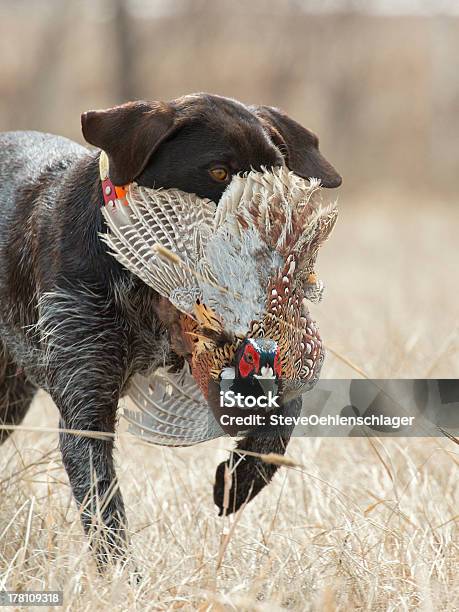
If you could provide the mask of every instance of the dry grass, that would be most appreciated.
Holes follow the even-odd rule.
[[[299,610],[456,610],[459,599],[459,556],[457,532],[459,498],[457,475],[459,447],[445,439],[294,439],[288,453],[302,468],[283,468],[266,490],[234,519],[217,518],[211,494],[214,469],[231,444],[226,440],[180,451],[147,447],[122,432],[119,439],[118,464],[132,535],[132,552],[143,578],[135,587],[128,580],[128,570],[116,571],[111,579],[99,576],[89,555],[56,446],[57,438],[54,433],[18,432],[0,449],[0,583],[11,589],[64,589],[67,610],[143,609],[256,610],[294,609]],[[320,273],[329,285],[324,304],[314,308],[327,342],[375,377],[458,376],[457,289],[452,284],[457,264],[457,212],[442,206],[408,210],[372,200],[371,205],[344,210],[334,236],[320,260]],[[28,426],[56,426],[56,408],[42,394],[25,422]],[[324,376],[347,377],[354,375],[347,365],[329,355]]]

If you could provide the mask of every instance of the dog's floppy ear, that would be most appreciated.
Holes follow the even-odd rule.
[[[162,142],[177,129],[176,112],[171,105],[161,102],[150,102],[138,101],[125,104],[104,110],[93,110],[82,114],[81,119],[83,136],[87,142],[105,151],[109,159],[110,177],[114,184],[120,186],[130,183],[142,172],[150,157]]]
[[[256,114],[268,130],[274,143],[286,157],[286,164],[290,169],[303,178],[320,178],[322,186],[332,188],[337,187],[341,184],[342,178],[334,168],[321,154],[318,147],[318,139],[315,135],[277,108],[265,106],[252,106],[251,110]]]

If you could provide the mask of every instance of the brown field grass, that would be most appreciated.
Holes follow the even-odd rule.
[[[143,577],[139,585],[130,584],[126,570],[115,570],[110,578],[98,575],[87,549],[57,450],[57,434],[18,431],[0,450],[0,585],[12,589],[63,589],[67,610],[154,610],[159,609],[240,610],[458,610],[459,595],[459,551],[458,547],[459,493],[457,478],[459,447],[446,439],[294,439],[287,452],[302,467],[282,469],[268,488],[234,518],[218,519],[211,497],[214,469],[232,443],[226,439],[190,449],[147,447],[121,429],[117,454],[121,487],[125,497],[132,536],[132,555]],[[457,275],[457,209],[439,203],[415,206],[376,197],[342,212],[335,234],[320,256],[319,271],[328,287],[324,302],[313,309],[327,344],[373,377],[457,377],[459,373],[457,288],[452,284]],[[24,425],[56,427],[57,411],[44,394],[40,394]],[[350,377],[358,375],[337,357],[329,353],[324,370],[324,377]]]

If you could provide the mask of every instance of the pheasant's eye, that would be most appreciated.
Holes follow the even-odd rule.
[[[260,356],[256,349],[249,343],[242,348],[242,354],[240,358],[238,358],[237,367],[239,373],[243,378],[247,378],[259,371],[260,365]]]
[[[247,363],[252,364],[254,363],[254,361],[253,357],[251,353],[246,353],[245,355],[245,359]]]
[[[226,182],[229,178],[230,174],[227,168],[223,166],[216,166],[209,170],[210,173],[213,179],[219,182]]]

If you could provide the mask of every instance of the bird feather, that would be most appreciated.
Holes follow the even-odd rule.
[[[323,358],[322,344],[304,303],[303,297],[315,302],[322,298],[323,283],[317,279],[314,270],[318,250],[330,234],[336,221],[337,211],[335,203],[323,205],[319,180],[304,180],[283,166],[234,176],[218,203],[175,189],[151,189],[132,183],[127,190],[127,205],[104,206],[103,213],[108,231],[102,237],[114,257],[194,322],[185,333],[194,340],[195,356],[214,373],[234,356],[235,346],[227,338],[237,341],[248,333],[262,335],[272,330],[280,337],[284,355],[292,354],[290,368],[311,385],[317,380]],[[158,444],[177,445],[191,444],[222,435],[203,394],[207,378],[189,371],[188,363],[180,373],[174,374],[159,369],[149,377],[134,376],[128,393],[138,410],[125,409],[124,414],[136,434]],[[301,346],[311,352],[303,360],[297,349]],[[214,349],[220,360],[216,362],[209,357]],[[226,339],[221,348],[217,346],[219,336]]]

